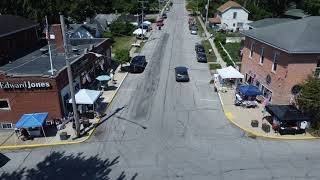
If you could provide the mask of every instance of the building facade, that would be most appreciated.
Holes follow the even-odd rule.
[[[15,123],[19,120],[22,115],[26,113],[43,112],[49,112],[48,120],[61,118],[71,111],[71,106],[68,102],[71,97],[70,94],[67,70],[65,62],[65,57],[60,48],[57,48],[56,44],[62,44],[62,42],[53,42],[62,40],[59,25],[55,25],[56,29],[52,32],[60,32],[54,34],[55,38],[52,43],[52,60],[55,71],[52,75],[50,71],[50,64],[48,52],[43,52],[46,46],[23,57],[18,59],[11,63],[0,67],[0,128],[13,128]],[[77,91],[82,88],[93,89],[97,83],[94,78],[101,74],[107,74],[111,66],[111,42],[107,39],[69,39],[69,43],[70,50],[68,55],[72,71],[74,88]],[[96,55],[89,52],[92,52],[104,55],[103,57],[96,57]]]
[[[314,75],[319,76],[320,68],[320,45],[319,37],[315,36],[320,30],[318,25],[312,23],[319,21],[320,17],[319,17],[302,20],[292,21],[275,25],[248,31],[243,33],[246,36],[244,45],[242,58],[241,71],[245,76],[245,82],[256,85],[263,93],[264,97],[269,98],[273,104],[288,104],[293,101],[299,86],[309,75]],[[295,31],[289,31],[285,34],[283,34],[282,30],[296,28],[298,29]],[[303,24],[314,24],[308,27]],[[280,33],[282,37],[278,37]],[[285,40],[290,38],[290,41]]]

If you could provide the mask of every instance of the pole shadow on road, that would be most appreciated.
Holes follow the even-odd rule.
[[[4,172],[4,173],[0,175],[0,180],[14,180],[18,179],[35,180],[54,180],[58,179],[62,180],[66,179],[71,180],[85,180],[89,179],[104,180],[110,180],[109,174],[112,170],[113,166],[119,163],[119,155],[112,160],[106,159],[105,160],[101,159],[97,155],[89,157],[85,157],[81,152],[76,155],[66,155],[65,152],[52,152],[51,154],[45,157],[43,161],[38,163],[35,168],[29,169],[25,168],[9,173]],[[135,173],[131,178],[127,177],[124,171],[119,175],[118,174],[116,180],[120,180],[129,179],[133,180],[137,177],[138,173]]]

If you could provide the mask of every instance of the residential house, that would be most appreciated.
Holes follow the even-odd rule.
[[[248,30],[249,28],[247,24],[248,22],[248,17],[249,11],[247,10],[239,4],[233,1],[229,1],[217,8],[217,13],[214,18],[208,20],[210,21],[213,26],[219,26],[219,28],[235,32],[241,30]]]
[[[287,104],[295,98],[293,97],[297,94],[298,85],[306,79],[308,75],[314,75],[319,76],[320,72],[320,38],[319,34],[320,30],[320,16],[312,16],[301,19],[250,30],[242,32],[245,36],[241,68],[241,72],[245,75],[245,81],[248,83],[253,84],[259,87],[265,97],[270,97],[273,104]]]
[[[32,21],[19,16],[7,15],[0,15],[0,22],[1,26],[0,31],[0,66],[1,66],[13,61],[38,47],[41,44],[39,36],[37,32],[38,24]]]
[[[87,24],[70,24],[68,30],[70,39],[71,38],[88,38],[86,39],[95,38],[101,38],[103,33],[103,29],[101,25],[100,27],[100,24],[91,24],[85,23]]]
[[[120,15],[121,14],[97,14],[92,23],[95,23],[100,24],[103,30],[104,31],[108,30],[108,29],[110,25],[113,21],[117,20]]]

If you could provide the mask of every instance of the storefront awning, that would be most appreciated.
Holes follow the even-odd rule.
[[[16,124],[16,128],[30,128],[41,127],[44,123],[48,116],[48,112],[44,112],[42,113],[24,114]]]
[[[101,96],[102,92],[100,91],[86,89],[83,89],[79,90],[75,95],[76,104],[94,104],[99,97]],[[72,99],[71,100],[70,98],[69,103],[72,103]]]
[[[271,115],[276,117],[279,121],[289,121],[293,122],[302,121],[311,121],[311,119],[305,115],[295,107],[292,105],[269,105],[267,106],[266,107],[266,111],[271,114]]]
[[[245,77],[237,70],[234,67],[230,66],[225,68],[219,69],[217,69],[218,74],[219,74],[222,79],[226,79],[230,78],[241,79]]]

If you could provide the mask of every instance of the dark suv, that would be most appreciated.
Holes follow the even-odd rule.
[[[130,64],[131,72],[135,73],[136,72],[143,72],[147,64],[145,56],[135,56],[132,60]]]
[[[197,43],[195,46],[195,49],[196,53],[203,52],[201,53],[205,53],[205,49],[203,45]]]
[[[197,60],[198,62],[207,63],[207,59],[206,54],[207,53],[199,52],[197,54]]]

